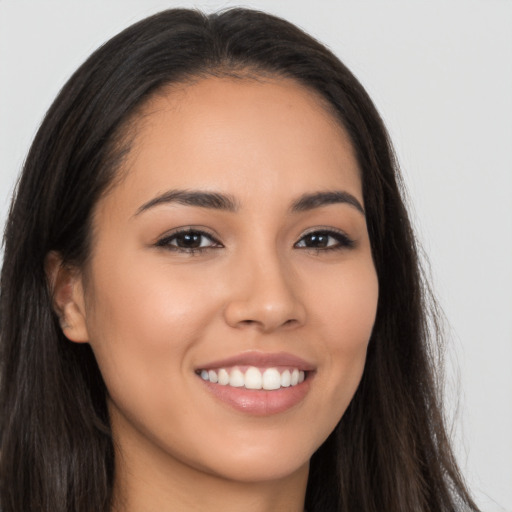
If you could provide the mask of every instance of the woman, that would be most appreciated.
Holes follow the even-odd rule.
[[[128,28],[93,54],[68,82],[48,113],[30,151],[8,221],[1,284],[2,394],[1,503],[3,511],[234,510],[347,511],[476,510],[459,474],[444,431],[429,345],[429,296],[421,280],[414,239],[400,193],[400,179],[386,131],[370,99],[355,78],[330,52],[288,22],[260,13],[238,9],[208,16],[192,11],[170,9]]]

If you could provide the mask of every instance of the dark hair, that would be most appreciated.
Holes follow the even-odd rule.
[[[138,109],[163,86],[205,76],[275,76],[292,78],[319,94],[331,108],[351,138],[361,170],[368,228],[379,284],[378,310],[362,380],[351,404],[332,434],[312,457],[306,499],[308,512],[351,511],[388,512],[477,510],[462,481],[446,435],[436,377],[437,315],[419,265],[416,244],[403,201],[400,175],[384,125],[367,93],[347,68],[325,47],[283,19],[251,10],[235,9],[207,16],[197,11],[178,9],[161,12],[126,29],[95,52],[68,81],[46,115],[28,155],[7,222],[0,294],[1,375],[1,414],[0,501],[3,512],[53,511],[70,512],[110,511],[114,473],[114,453],[106,404],[106,389],[89,345],[67,342],[53,313],[44,260],[51,251],[59,252],[65,265],[84,266],[89,256],[91,213],[102,194],[112,185],[129,144],[127,134]]]

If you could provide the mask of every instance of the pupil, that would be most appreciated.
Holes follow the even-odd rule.
[[[178,239],[178,245],[188,248],[196,248],[200,246],[201,239],[201,235],[197,234],[192,234],[188,233],[190,234],[182,234]]]
[[[307,241],[309,246],[318,247],[326,247],[328,242],[328,235],[324,233],[315,233],[317,234],[312,234],[309,236]]]

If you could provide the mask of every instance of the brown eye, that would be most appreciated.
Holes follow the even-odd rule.
[[[175,246],[182,248],[198,248],[203,246],[204,240],[204,235],[197,233],[191,232],[193,233],[183,233],[175,236],[173,241]]]
[[[317,230],[309,233],[302,237],[295,245],[296,248],[323,250],[329,250],[347,248],[354,246],[354,242],[343,233],[329,230]]]
[[[303,238],[304,247],[324,248],[328,246],[332,239],[329,234],[320,232],[318,233],[314,233],[310,234]]]
[[[212,248],[218,248],[222,246],[213,236],[205,232],[198,230],[189,230],[180,231],[163,238],[157,242],[156,246],[166,248],[172,250],[191,253],[206,250]]]

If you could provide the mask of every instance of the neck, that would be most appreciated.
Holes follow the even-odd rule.
[[[304,512],[304,492],[297,493],[296,489],[283,482],[279,488],[269,483],[249,484],[244,485],[225,482],[212,482],[205,484],[204,480],[196,479],[195,485],[180,488],[167,482],[163,486],[158,482],[150,482],[145,479],[140,479],[137,485],[117,486],[115,491],[114,498],[113,512],[169,512],[179,510],[185,512],[197,512],[207,510],[211,512],[238,512],[242,510],[246,512]]]

